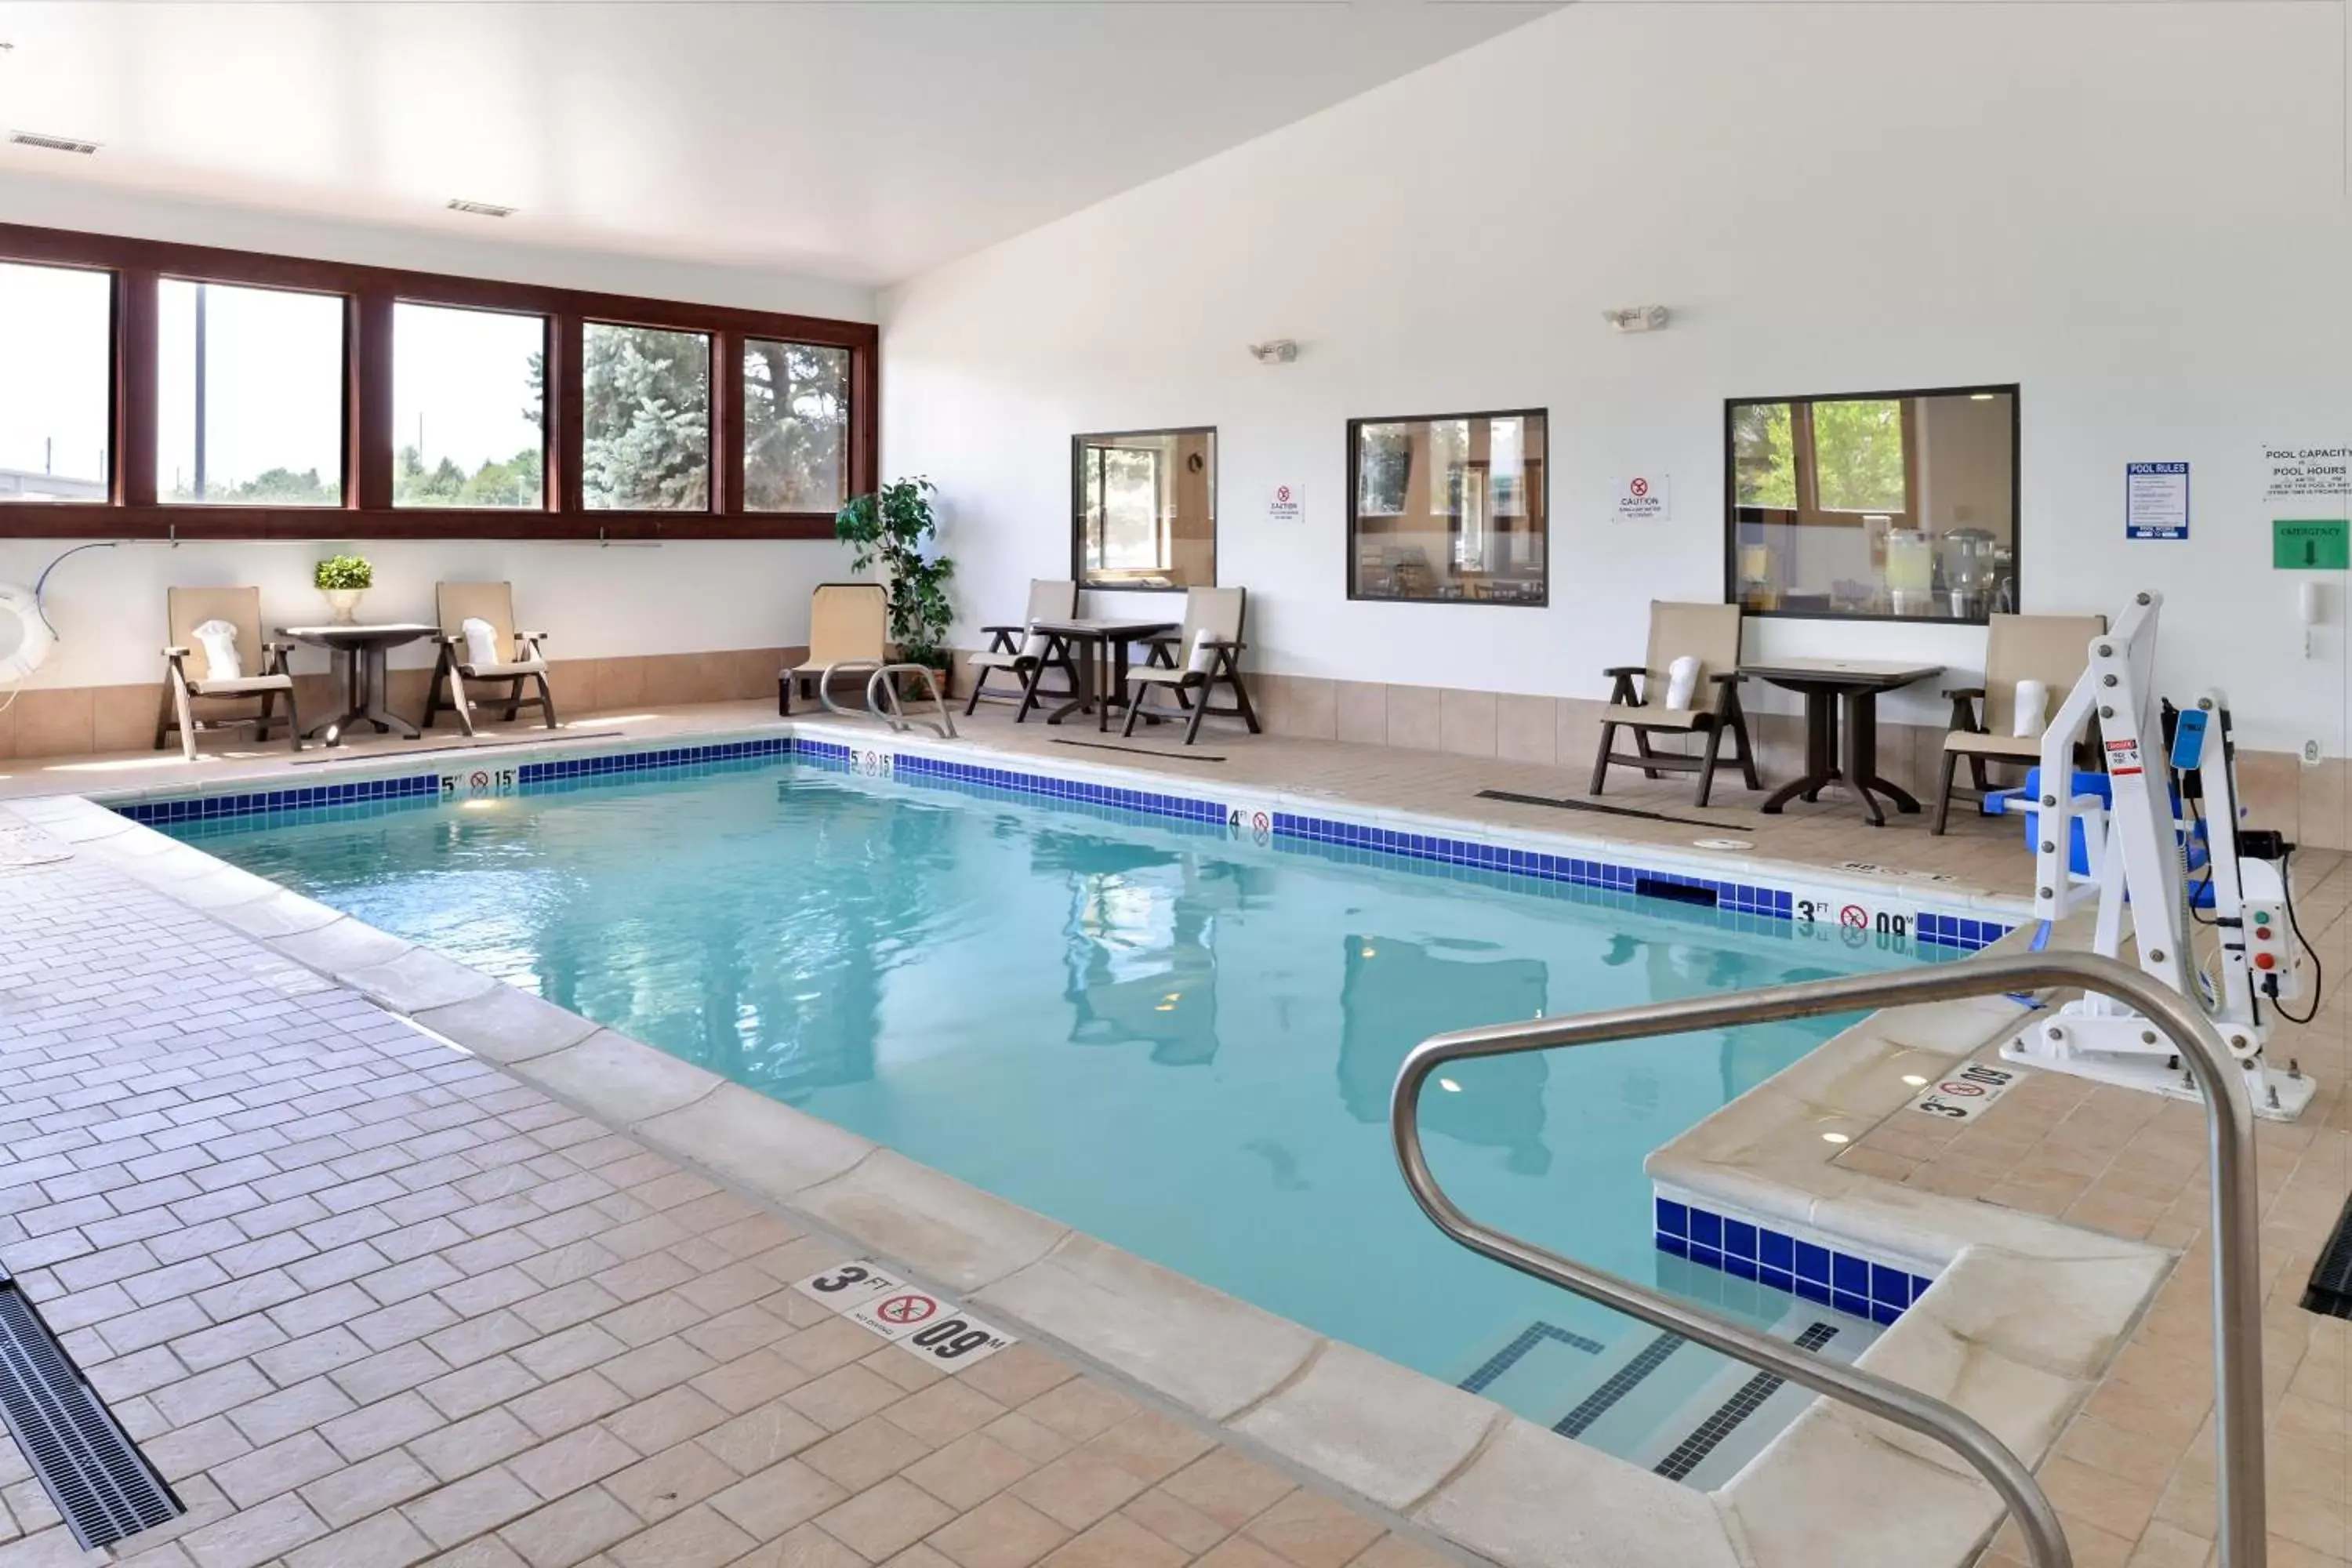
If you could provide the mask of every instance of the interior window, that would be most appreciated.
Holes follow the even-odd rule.
[[[1074,439],[1074,540],[1076,576],[1083,585],[1106,588],[1172,589],[1215,585],[1215,432],[1206,428],[1079,436]]]
[[[1729,596],[1755,613],[1822,616],[1899,616],[1976,622],[2016,607],[2016,386],[1901,394],[1738,401],[1727,405],[1727,470],[1730,477]]]
[[[1549,595],[1544,477],[1547,417],[1540,410],[1349,423],[1352,597],[1542,605]]]

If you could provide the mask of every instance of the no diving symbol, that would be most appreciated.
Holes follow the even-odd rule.
[[[1646,479],[1638,477],[1632,479],[1629,489],[1635,498],[1646,497],[1649,489]]]
[[[1866,929],[1869,923],[1869,915],[1859,904],[1849,904],[1842,908],[1839,917],[1842,926],[1856,930]]]
[[[1937,1084],[1937,1092],[1948,1095],[1971,1098],[1983,1096],[1988,1092],[1982,1086],[1957,1080]]]
[[[895,1326],[906,1327],[920,1323],[931,1316],[938,1310],[938,1303],[927,1295],[905,1294],[888,1298],[876,1308],[876,1316]]]
[[[1271,831],[1271,819],[1269,814],[1264,811],[1259,811],[1255,813],[1252,818],[1252,826],[1255,832],[1263,835]]]
[[[1285,484],[1277,486],[1276,492],[1276,500],[1281,503],[1287,503],[1291,499],[1291,490],[1288,485]]]
[[[468,777],[469,785],[476,789],[488,788],[491,782],[490,774],[486,771],[478,769],[470,773]]]

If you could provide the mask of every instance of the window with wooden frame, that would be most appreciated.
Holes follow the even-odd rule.
[[[0,224],[0,328],[21,319],[50,323],[37,334],[11,331],[0,374],[0,536],[113,538],[830,538],[840,501],[875,487],[877,330],[871,324]],[[745,366],[790,365],[788,384]]]
[[[1996,386],[1727,401],[1726,406],[1727,598],[1757,614],[1856,618],[1922,618],[1979,622],[2016,605],[2018,387]]]

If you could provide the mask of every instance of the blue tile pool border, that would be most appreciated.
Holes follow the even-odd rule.
[[[781,758],[893,776],[910,784],[1013,794],[1078,808],[1109,809],[1230,829],[1277,847],[1307,849],[1329,858],[1403,860],[1525,882],[1692,903],[1750,921],[1798,923],[1814,908],[1800,891],[1752,879],[1719,878],[1583,852],[1561,853],[1293,812],[1258,810],[1196,794],[1140,788],[786,734],[549,758],[508,765],[479,758],[456,769],[264,791],[226,789],[166,799],[125,801],[113,808],[133,821],[160,826],[386,802],[456,798],[486,790],[524,792],[583,781]],[[1897,914],[1916,947],[1956,954],[1977,951],[2004,937],[2012,927],[2000,920],[1916,908]],[[1875,891],[1866,897],[1883,910],[1904,901]],[[1816,918],[1826,925],[1842,918],[1822,901]],[[1885,918],[1852,903],[1842,908],[1867,921]]]
[[[1654,1197],[1654,1242],[1659,1251],[1885,1325],[1895,1321],[1932,1286],[1933,1279],[1906,1268],[1781,1232],[1758,1221],[1715,1212],[1684,1198]]]

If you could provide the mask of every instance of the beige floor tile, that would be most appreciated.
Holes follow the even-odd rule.
[[[972,1433],[929,1455],[908,1464],[901,1474],[950,1506],[960,1510],[971,1509],[1031,1473],[1036,1468],[1030,1460],[983,1433]]]
[[[861,1490],[902,1469],[931,1452],[931,1446],[894,1423],[887,1412],[861,1421],[806,1448],[800,1457],[809,1467],[852,1491]]]
[[[826,1533],[843,1542],[871,1562],[880,1562],[929,1535],[956,1518],[950,1510],[905,1479],[893,1476],[819,1516],[816,1522]]]
[[[1111,1461],[1082,1448],[1062,1457],[1015,1484],[1011,1493],[1072,1531],[1080,1531],[1109,1514],[1142,1490],[1149,1482]]]
[[[1244,1534],[1297,1568],[1342,1568],[1382,1534],[1381,1527],[1333,1500],[1320,1494],[1302,1490],[1290,1493],[1245,1527]]]
[[[714,1568],[732,1563],[753,1549],[759,1543],[707,1506],[684,1511],[612,1548],[609,1554],[621,1568]]]
[[[1071,1531],[1008,1493],[999,1495],[936,1531],[928,1542],[963,1568],[1027,1568],[1069,1538]]]
[[[500,1539],[518,1552],[531,1568],[570,1568],[644,1531],[644,1522],[604,1489],[590,1486],[512,1522],[500,1531]]]
[[[1138,1524],[1116,1514],[1100,1521],[1045,1557],[1044,1568],[1182,1568],[1190,1554]]]
[[[608,1477],[602,1484],[636,1514],[650,1524],[684,1510],[737,1482],[738,1474],[703,1447],[688,1441]]]
[[[868,1561],[813,1524],[801,1526],[736,1562],[731,1568],[864,1568]],[[947,1562],[935,1554],[922,1555],[928,1551],[919,1544],[889,1560],[896,1568],[933,1568]]]
[[[1295,1484],[1286,1478],[1229,1449],[1218,1448],[1160,1484],[1164,1491],[1232,1530],[1239,1530],[1295,1489]]]
[[[789,1459],[717,1493],[709,1500],[712,1507],[748,1533],[763,1541],[780,1537],[798,1525],[848,1500],[852,1491],[796,1459]]]

